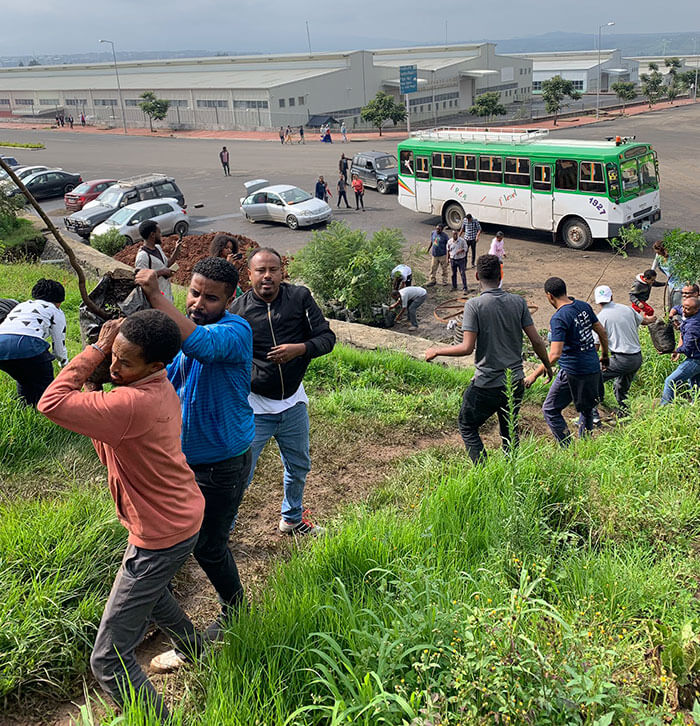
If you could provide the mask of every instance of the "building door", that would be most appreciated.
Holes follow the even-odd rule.
[[[417,211],[429,213],[432,212],[431,183],[430,178],[430,160],[428,156],[416,156],[415,161],[416,166],[415,170],[416,188],[416,205]]]

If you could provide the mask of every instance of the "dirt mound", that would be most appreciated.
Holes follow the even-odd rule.
[[[180,254],[177,260],[179,268],[171,278],[172,282],[182,285],[188,285],[191,278],[193,266],[200,260],[209,256],[209,249],[211,242],[219,232],[198,235],[184,235]],[[136,243],[126,247],[115,255],[115,259],[123,263],[133,266],[137,253],[141,247],[142,243]],[[259,247],[258,243],[251,239],[242,235],[226,233],[237,240],[240,251],[246,259],[249,250]],[[177,234],[162,238],[162,246],[164,251],[168,256],[172,253],[178,238]],[[240,280],[239,284],[244,291],[249,290],[249,283],[247,266],[243,264],[239,269]]]

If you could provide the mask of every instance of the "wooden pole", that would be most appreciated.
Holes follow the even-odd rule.
[[[0,166],[9,176],[21,191],[30,204],[46,225],[67,256],[70,264],[76,273],[81,297],[87,308],[94,314],[106,320],[111,317],[106,311],[99,307],[89,298],[86,286],[86,280],[84,272],[78,262],[72,249],[62,237],[57,228],[37,202],[31,193],[15,173],[4,160],[0,157]]]

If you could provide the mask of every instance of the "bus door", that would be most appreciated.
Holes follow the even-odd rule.
[[[532,163],[531,225],[533,229],[552,231],[554,227],[554,219],[553,208],[554,200],[552,191],[553,167],[551,163]]]
[[[399,155],[398,201],[401,205],[407,207],[413,211],[417,211],[416,205],[415,182],[415,166],[414,155],[412,151],[405,149],[401,149]]]
[[[416,207],[417,211],[421,212],[432,213],[431,183],[430,178],[430,160],[428,156],[422,156],[416,155],[415,159],[416,199]]]

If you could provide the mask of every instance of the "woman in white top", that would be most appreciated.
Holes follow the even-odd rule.
[[[33,286],[31,299],[12,308],[0,325],[0,368],[16,380],[19,399],[26,405],[36,406],[41,396],[53,379],[53,359],[57,359],[61,366],[67,364],[66,337],[66,318],[60,307],[65,297],[64,286],[53,280],[41,279]],[[53,341],[53,356],[49,351],[48,337]]]

